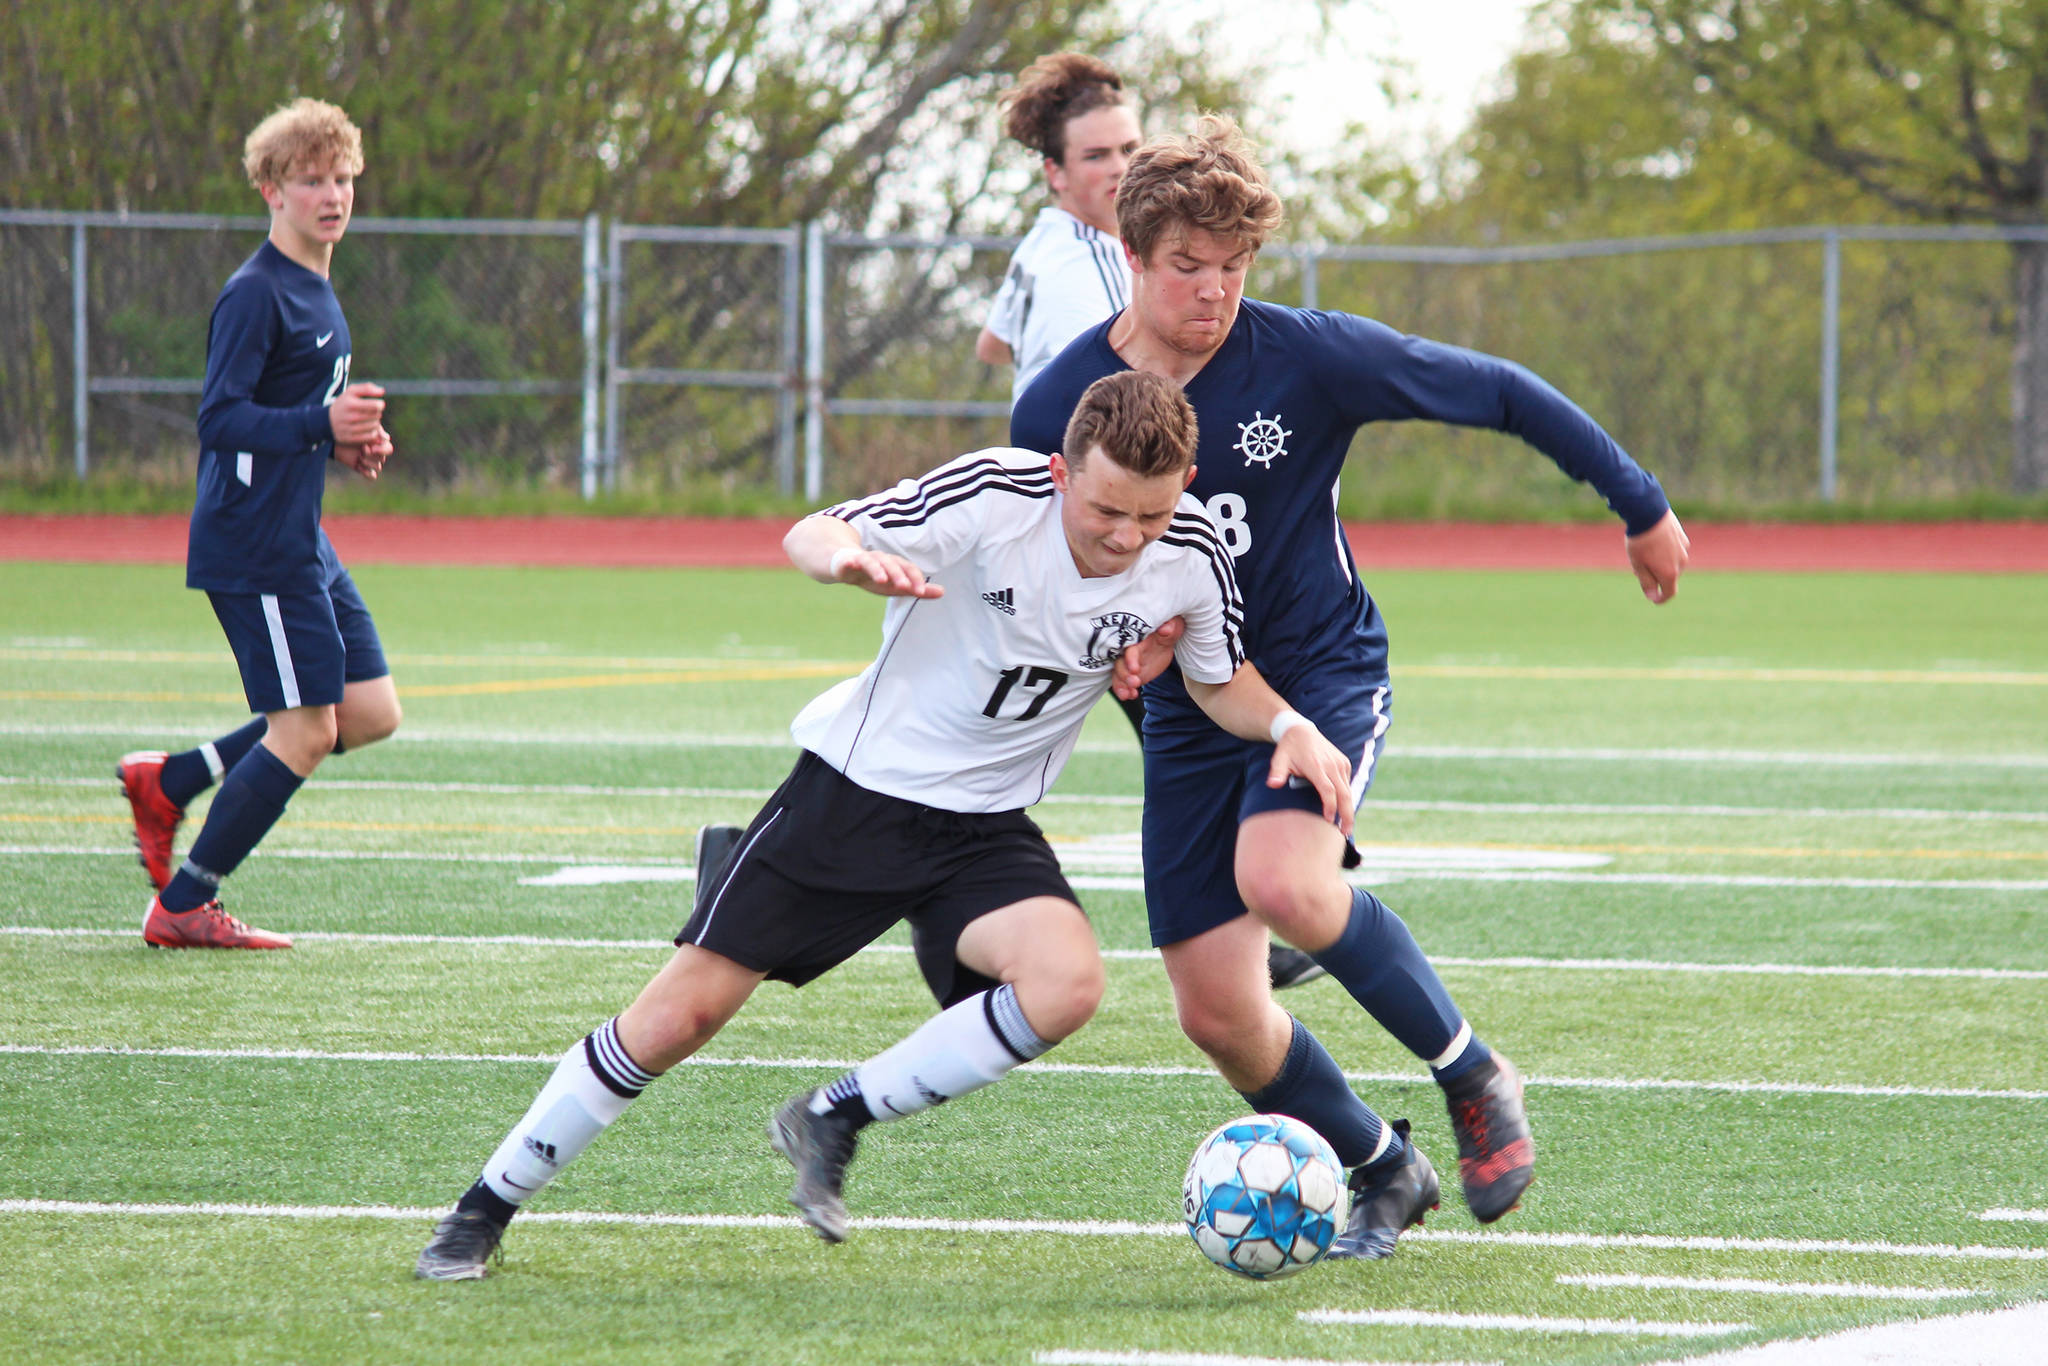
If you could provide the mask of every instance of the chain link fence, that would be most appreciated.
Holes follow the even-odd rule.
[[[358,377],[386,385],[400,454],[386,474],[417,489],[754,490],[823,499],[871,489],[1007,436],[1008,371],[975,362],[972,349],[1015,239],[867,237],[806,229],[710,229],[627,225],[358,219],[335,261],[335,287],[349,315]],[[1490,249],[1281,245],[1262,256],[1252,284],[1260,298],[1363,313],[1408,331],[1513,358],[1569,393],[1684,500],[1733,507],[1831,498],[1858,506],[2006,491],[2012,470],[2013,241],[2026,233],[1968,229],[1813,229]],[[165,487],[189,483],[207,319],[221,284],[266,230],[265,219],[0,211],[0,477],[26,479],[107,472]],[[1359,435],[1346,486],[1378,513],[1471,514],[1493,506],[1583,506],[1584,494],[1512,439],[1422,424],[1377,424]]]

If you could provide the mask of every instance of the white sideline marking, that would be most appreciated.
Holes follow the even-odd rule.
[[[2040,1366],[2042,1338],[2048,1334],[2048,1304],[2037,1303],[2019,1308],[1947,1315],[1877,1325],[1810,1338],[1785,1339],[1678,1361],[1664,1361],[1657,1366],[1903,1366]]]
[[[1485,815],[1554,815],[1835,819],[1916,822],[1993,822],[2048,823],[2048,811],[2026,810],[1877,807],[1787,807],[1702,804],[1492,802],[1372,798],[1367,810]],[[321,778],[320,791],[405,792],[524,796],[590,796],[663,799],[690,798],[760,801],[772,794],[773,788],[462,782],[337,779]],[[1142,807],[1142,794],[1054,792],[1040,799],[1041,804]],[[0,776],[0,786],[107,788],[108,780],[96,777]]]
[[[560,1054],[436,1054],[405,1051],[331,1051],[307,1049],[215,1049],[173,1046],[143,1049],[124,1045],[41,1045],[0,1043],[0,1055],[161,1057],[242,1061],[306,1061],[464,1064],[487,1063],[553,1063]],[[1571,1078],[1524,1074],[1524,1085],[1602,1091],[1672,1091],[1741,1094],[1833,1095],[1864,1098],[1914,1098],[2048,1101],[2048,1091],[1857,1085],[1698,1081],[1692,1080]],[[1087,1064],[1037,1061],[1021,1065],[1017,1071],[1046,1074],[1114,1077],[1213,1078],[1211,1069],[1196,1066]],[[803,1058],[707,1058],[698,1054],[677,1065],[688,1066],[847,1071],[859,1065],[856,1060]],[[1419,1073],[1345,1071],[1348,1081],[1385,1084],[1410,1084],[1423,1080]]]
[[[2048,1249],[1803,1240],[1427,1230],[1415,1227],[1402,1235],[1404,1240],[1473,1244],[1484,1247],[1514,1247],[1792,1253],[1844,1253],[1921,1258],[1998,1261],[2048,1261]],[[212,1203],[118,1203],[31,1199],[0,1200],[0,1213],[105,1216],[181,1216],[434,1221],[447,1212],[447,1207],[317,1206]],[[1188,1237],[1184,1222],[1146,1223],[1127,1221],[969,1220],[864,1216],[851,1219],[854,1227],[912,1231],[1050,1234],[1087,1237]],[[520,1223],[724,1228],[808,1228],[794,1215],[692,1215],[543,1210],[521,1214]]]
[[[1513,957],[1484,958],[1434,955],[1431,962],[1446,967],[1625,973],[1836,977],[1894,979],[2048,981],[2048,970],[1988,968],[1716,963],[1652,960]],[[511,945],[583,950],[640,951],[673,947],[670,939],[627,939],[525,935],[452,935],[413,933],[293,931],[295,939],[303,941],[403,945]],[[135,932],[128,928],[16,926],[0,925],[0,936],[130,938]],[[1105,959],[1116,961],[1147,961],[1159,958],[1157,949],[1106,949],[1099,950]],[[874,944],[862,949],[863,954],[909,956],[909,946]]]
[[[2018,1222],[2031,1222],[2048,1223],[2048,1210],[2028,1210],[2001,1208],[1993,1208],[1983,1212],[1978,1218],[1987,1221]]]
[[[1033,1361],[1041,1366],[1504,1366],[1500,1363],[1455,1362],[1409,1363],[1383,1361],[1377,1359],[1335,1361],[1322,1358],[1281,1358],[1210,1354],[1137,1351],[1100,1351],[1059,1349],[1034,1353]]]
[[[1297,1319],[1310,1324],[1446,1328],[1471,1330],[1685,1338],[1723,1336],[1752,1331],[1755,1325],[1747,1323],[1680,1323],[1629,1319],[1615,1320],[1467,1314],[1404,1310],[1345,1311],[1341,1310],[1312,1310],[1298,1312]]]
[[[1870,890],[2028,892],[2048,892],[2048,880],[1933,880],[1643,873],[1637,874],[1580,873],[1539,870],[1517,871],[1455,870],[1391,870],[1376,881],[1426,881],[1600,885],[1662,885],[1680,887],[1743,887],[1821,890]],[[465,863],[583,865],[617,860],[568,854],[507,854],[271,848],[266,845],[259,857],[310,860],[416,861]],[[0,856],[116,856],[133,859],[133,846],[0,845]],[[1077,889],[1088,890],[1143,891],[1139,877],[1079,876],[1068,879]],[[650,866],[686,866],[679,860],[641,859]]]
[[[2048,754],[1982,754],[1821,752],[1753,750],[1501,747],[1396,743],[1388,750],[1388,758],[1445,761],[1485,760],[1489,761],[1659,763],[1804,767],[1824,766],[2048,769]],[[786,732],[756,735],[666,732],[566,733],[407,727],[383,744],[452,743],[523,746],[625,747],[796,748]],[[28,736],[189,737],[212,739],[221,732],[219,722],[200,725],[179,721],[154,721],[144,717],[118,723],[43,724],[0,723],[0,734]],[[1135,738],[1122,738],[1119,743],[1083,742],[1078,748],[1084,752],[1136,752]]]
[[[1557,1275],[1556,1284],[1615,1289],[1674,1289],[1803,1297],[1927,1301],[1968,1298],[1992,1292],[1963,1289],[1943,1289],[1831,1283],[1805,1283],[1727,1278],[1699,1278],[1629,1274]]]

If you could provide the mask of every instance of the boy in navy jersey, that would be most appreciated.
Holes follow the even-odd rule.
[[[1131,306],[1076,338],[1038,377],[1013,410],[1012,444],[1049,451],[1079,393],[1100,376],[1135,368],[1179,382],[1200,419],[1199,474],[1191,487],[1223,532],[1245,600],[1247,652],[1276,689],[1299,707],[1352,761],[1354,803],[1362,800],[1389,721],[1387,643],[1381,617],[1358,577],[1336,514],[1336,483],[1355,431],[1367,421],[1426,419],[1513,432],[1579,480],[1592,483],[1626,525],[1626,554],[1651,602],[1667,602],[1686,563],[1687,541],[1658,484],[1577,406],[1525,369],[1505,360],[1401,334],[1365,318],[1242,300],[1244,274],[1282,215],[1278,198],[1228,120],[1205,118],[1196,136],[1141,148],[1118,187],[1119,233],[1134,276]],[[1267,928],[1312,954],[1382,1026],[1429,1064],[1447,1095],[1467,1204],[1482,1223],[1511,1211],[1533,1175],[1533,1149],[1518,1073],[1476,1037],[1399,916],[1341,875],[1356,850],[1301,794],[1259,783],[1263,751],[1207,724],[1170,671],[1146,689],[1144,867],[1153,941],[1162,948],[1183,1029],[1254,1109],[1296,1115],[1329,1136],[1362,1195],[1379,1188],[1404,1136],[1380,1137],[1370,1151],[1355,1135],[1375,1132],[1348,1119],[1362,1109],[1326,1050],[1271,999],[1263,966]],[[1342,1236],[1332,1255],[1385,1255],[1393,1241],[1363,1247]]]
[[[363,159],[359,131],[337,106],[301,97],[265,118],[244,143],[244,170],[271,212],[269,238],[226,283],[212,314],[198,429],[202,449],[188,547],[187,587],[206,591],[234,652],[254,721],[183,754],[140,751],[122,758],[117,771],[133,812],[141,860],[157,892],[143,917],[144,940],[158,947],[288,949],[289,938],[247,926],[223,910],[216,889],[274,825],[292,795],[326,755],[387,738],[400,722],[400,707],[370,614],[320,526],[321,499],[330,458],[374,481],[394,447],[382,424],[382,388],[350,381],[349,329],[328,280],[332,252],[347,228]],[[187,803],[217,780],[222,786],[184,863],[172,870],[172,840]]]

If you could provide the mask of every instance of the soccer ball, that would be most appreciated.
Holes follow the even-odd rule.
[[[1331,1245],[1342,1217],[1343,1170],[1330,1144],[1308,1125],[1283,1115],[1254,1115],[1226,1123],[1211,1133],[1195,1151],[1184,1181],[1183,1217],[1196,1244],[1209,1259],[1229,1271],[1260,1281],[1296,1274],[1320,1259]]]

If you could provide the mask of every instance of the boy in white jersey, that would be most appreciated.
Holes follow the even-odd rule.
[[[1129,692],[1144,681],[1133,645],[1176,616],[1186,623],[1174,653],[1191,693],[1220,726],[1276,744],[1268,781],[1313,787],[1330,819],[1349,829],[1349,763],[1259,678],[1238,647],[1239,607],[1228,554],[1201,508],[1183,497],[1195,442],[1194,415],[1176,386],[1149,374],[1109,377],[1085,393],[1065,434],[1073,459],[998,448],[959,458],[917,481],[804,518],[784,539],[792,563],[819,582],[853,584],[891,599],[876,661],[808,706],[792,727],[805,752],[698,901],[673,957],[628,1008],[575,1046],[422,1252],[415,1273],[429,1279],[477,1279],[518,1207],[588,1145],[653,1079],[706,1044],[769,976],[798,986],[844,961],[901,919],[912,923],[920,967],[943,1010],[902,1041],[830,1086],[792,1099],[772,1119],[770,1139],[798,1170],[791,1202],[828,1243],[846,1237],[841,1181],[861,1126],[914,1113],[991,1083],[1082,1026],[1099,1004],[1104,975],[1091,928],[1043,836],[1023,812],[1053,782],[1092,703],[1111,686]]]

